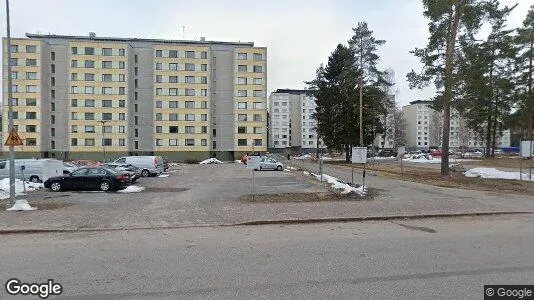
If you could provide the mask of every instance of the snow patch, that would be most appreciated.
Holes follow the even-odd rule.
[[[242,163],[241,160],[235,160],[235,163]]]
[[[160,174],[162,175],[158,175],[158,177],[163,178],[171,176],[168,174]]]
[[[332,176],[325,174],[322,175],[322,181],[326,181],[330,184],[332,188],[341,190],[341,193],[344,194],[355,193],[361,196],[365,196],[367,194],[367,190],[362,187],[355,188]],[[320,181],[321,179],[321,175],[319,174],[312,174],[314,173],[310,174],[315,177],[316,180]]]
[[[308,176],[310,175],[310,173],[306,171],[303,171],[303,175]]]
[[[463,174],[467,177],[478,177],[492,179],[501,179],[516,180],[520,180],[521,176],[520,172],[511,172],[501,171],[497,169],[493,168],[485,168],[481,167],[479,168],[474,168],[467,171]],[[529,178],[529,174],[523,173],[522,180],[529,181],[534,181],[534,178]]]
[[[126,189],[120,190],[117,192],[124,193],[137,193],[142,191],[146,188],[144,187],[136,186],[134,185],[130,185],[132,186],[128,186]]]
[[[199,163],[200,164],[222,164],[223,162],[215,158],[209,158],[211,159],[207,159]]]
[[[44,186],[42,183],[38,183],[24,182],[23,181],[19,179],[15,179],[15,191],[16,195],[23,195],[24,189],[24,184],[26,188],[26,191],[31,191],[44,188]],[[5,178],[1,180],[0,181],[0,199],[5,199],[9,198],[10,181],[9,178]]]
[[[37,207],[31,207],[27,200],[23,199],[19,199],[21,200],[16,200],[14,205],[10,208],[7,209],[7,211],[28,211],[37,210]]]

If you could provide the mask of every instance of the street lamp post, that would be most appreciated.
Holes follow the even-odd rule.
[[[99,121],[102,123],[102,138],[103,156],[103,163],[106,163],[106,156],[105,139],[105,124],[109,121],[103,120]]]

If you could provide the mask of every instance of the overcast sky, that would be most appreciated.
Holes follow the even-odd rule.
[[[305,88],[304,81],[313,79],[318,66],[325,62],[338,43],[345,43],[352,36],[352,29],[360,21],[367,21],[376,38],[388,41],[379,51],[382,58],[380,63],[382,68],[392,68],[395,72],[399,101],[404,105],[414,100],[431,98],[433,91],[409,90],[404,76],[412,69],[419,69],[422,65],[408,52],[415,47],[425,47],[427,39],[427,20],[422,16],[422,0],[271,0],[267,1],[215,0],[190,1],[170,0],[97,0],[85,1],[63,0],[11,0],[11,33],[13,37],[24,37],[25,32],[76,35],[87,35],[91,31],[100,36],[176,39],[199,39],[202,35],[208,40],[253,42],[258,46],[266,46],[268,50],[268,92],[281,88]],[[530,5],[534,4],[534,0],[500,0],[504,4],[520,3],[509,19],[509,25],[513,27],[519,26],[525,17]],[[5,19],[5,8],[2,3],[1,35],[6,36]]]

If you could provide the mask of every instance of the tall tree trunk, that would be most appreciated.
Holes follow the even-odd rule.
[[[452,89],[454,84],[453,79],[453,74],[454,52],[460,20],[461,10],[461,6],[465,0],[455,0],[454,13],[452,18],[452,22],[447,39],[446,59],[445,66],[445,85],[443,107],[444,107],[443,134],[442,152],[441,171],[441,175],[447,176],[450,174],[449,161],[449,151],[450,129],[450,119],[451,105],[453,93]]]
[[[529,77],[528,92],[527,107],[529,107],[529,111],[528,115],[529,121],[529,139],[532,140],[534,139],[534,106],[533,83],[533,72],[534,44],[534,28],[532,28],[530,32],[530,46],[529,69]]]
[[[360,101],[359,106],[359,116],[360,120],[359,137],[359,143],[360,147],[364,147],[363,136],[363,78],[364,74],[363,63],[363,38],[361,38],[360,43],[360,77],[359,98]]]
[[[494,60],[494,56],[493,43],[491,44],[492,50],[491,61],[489,77],[490,91],[490,95],[489,100],[487,121],[486,128],[487,126],[486,137],[486,149],[485,154],[484,156],[488,158],[488,157],[492,156],[491,153],[492,128],[493,108],[494,97],[493,88],[494,83],[493,82]]]

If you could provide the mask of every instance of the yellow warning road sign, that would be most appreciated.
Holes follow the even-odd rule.
[[[7,146],[22,146],[23,144],[22,140],[14,128],[13,128],[10,133],[4,145]]]

